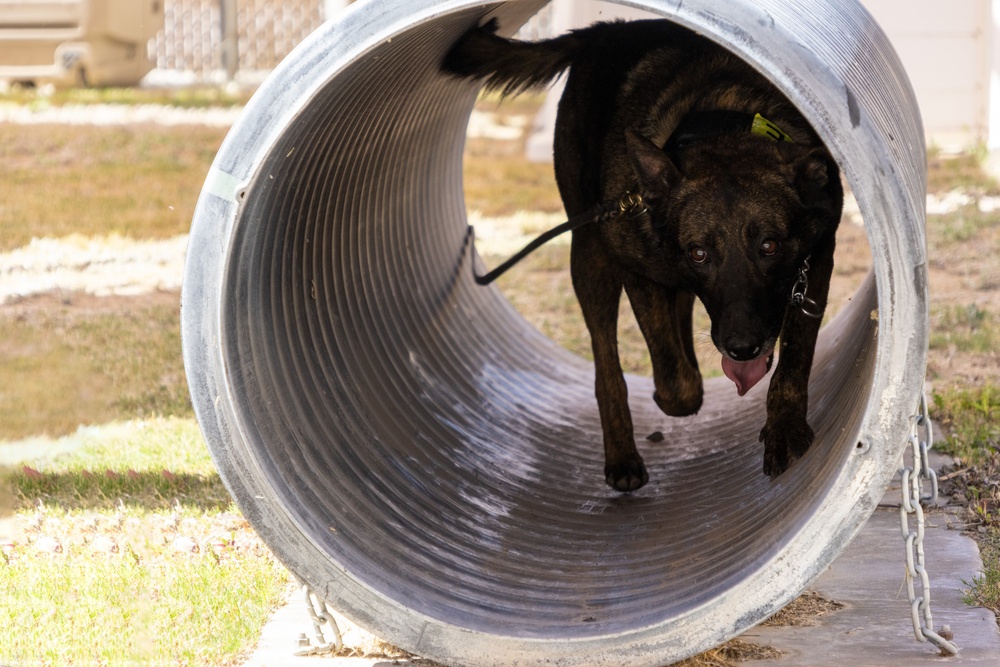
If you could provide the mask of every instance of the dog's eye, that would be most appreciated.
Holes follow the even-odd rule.
[[[765,239],[760,246],[760,254],[766,256],[774,256],[778,251],[780,244],[777,240],[771,239]]]
[[[699,246],[693,246],[688,251],[688,255],[693,262],[697,264],[704,264],[708,259],[708,252],[703,248]]]

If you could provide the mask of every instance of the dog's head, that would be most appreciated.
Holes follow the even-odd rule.
[[[723,367],[742,395],[767,372],[794,284],[804,262],[818,244],[830,242],[841,216],[842,192],[837,165],[825,149],[774,141],[752,134],[718,137],[668,154],[637,133],[627,133],[627,153],[648,209],[653,241],[660,247],[656,254],[672,265],[671,270],[682,286],[698,295],[710,316],[712,340],[723,356]]]

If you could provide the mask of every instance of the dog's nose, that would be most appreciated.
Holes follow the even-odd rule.
[[[728,340],[725,347],[726,351],[730,358],[736,361],[747,361],[752,360],[758,357],[763,349],[760,343],[744,341],[734,337]]]

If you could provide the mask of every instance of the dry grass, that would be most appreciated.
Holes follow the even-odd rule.
[[[845,606],[838,602],[827,599],[815,592],[807,592],[794,600],[761,624],[765,626],[786,627],[808,627],[816,624],[819,618],[828,613],[841,609]]]
[[[91,297],[79,294],[38,297],[0,308],[0,442],[40,434],[56,436],[73,432],[80,424],[99,424],[114,420],[157,415],[188,415],[192,414],[181,354],[178,294],[158,293],[141,297]]]
[[[491,216],[511,215],[519,211],[563,212],[563,207],[555,183],[552,164],[527,161],[520,142],[501,142],[484,139],[472,139],[467,142],[463,174],[466,208]]]
[[[979,194],[1000,194],[1000,186],[995,179],[983,170],[984,154],[972,152],[959,154],[945,154],[932,148],[928,153],[928,191],[933,192],[945,192],[958,189]]]
[[[227,87],[155,88],[65,88],[48,91],[32,87],[14,86],[0,93],[0,102],[35,108],[73,104],[119,104],[123,105],[150,104],[184,108],[226,107],[245,104],[253,93],[252,89],[234,91]]]
[[[61,236],[77,233],[88,236],[117,234],[133,238],[167,238],[187,232],[206,173],[227,131],[218,128],[145,126],[93,127],[0,124],[0,161],[4,166],[4,178],[0,180],[0,252],[23,246],[34,236]]]
[[[772,647],[760,645],[736,639],[728,642],[717,648],[706,651],[674,664],[670,667],[735,667],[742,663],[757,660],[780,658],[784,653]]]
[[[780,658],[783,653],[773,647],[757,644],[739,639],[734,639],[718,647],[699,654],[671,666],[672,667],[733,667],[749,661]],[[808,592],[794,600],[781,610],[761,624],[765,626],[786,627],[805,627],[815,625],[823,615],[843,608],[843,604],[827,599],[814,592]]]

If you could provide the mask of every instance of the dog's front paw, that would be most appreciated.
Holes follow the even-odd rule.
[[[767,423],[761,431],[759,439],[764,442],[763,472],[771,478],[776,478],[786,471],[792,463],[802,457],[810,447],[814,439],[813,431],[805,419],[800,417],[784,418],[779,417],[774,419],[768,418]]]
[[[658,391],[654,392],[653,399],[658,408],[666,415],[676,417],[682,417],[695,414],[700,410],[703,400],[703,392],[700,384],[695,388],[683,393],[676,393],[665,395]]]
[[[653,400],[661,411],[668,416],[681,417],[696,414],[701,408],[704,394],[702,377],[696,366],[684,364],[675,374],[668,378],[657,377],[656,388],[653,395]]]
[[[607,463],[605,467],[606,483],[618,492],[629,492],[637,490],[648,482],[648,474],[642,459],[639,455],[635,454],[615,463]]]

